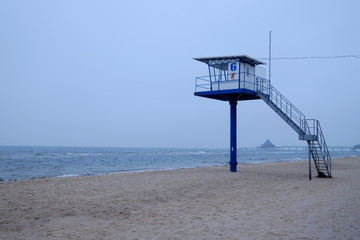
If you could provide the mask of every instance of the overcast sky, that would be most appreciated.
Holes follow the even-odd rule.
[[[194,96],[195,76],[207,75],[207,66],[191,58],[198,57],[245,55],[256,58],[267,58],[269,50],[268,37],[272,30],[272,57],[295,57],[360,55],[360,1],[354,0],[294,1],[214,0],[148,1],[32,0],[0,0],[0,145],[162,147],[229,148],[230,120],[228,103]],[[320,120],[328,146],[360,144],[360,58],[330,58],[326,59],[272,60],[272,84],[308,117]],[[261,100],[242,102],[238,103],[238,147],[258,146],[269,139],[276,145],[304,145],[293,130]]]

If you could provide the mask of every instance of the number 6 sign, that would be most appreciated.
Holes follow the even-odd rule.
[[[239,78],[239,71],[238,69],[239,63],[238,61],[236,62],[232,62],[228,63],[228,79],[231,80],[238,80]]]

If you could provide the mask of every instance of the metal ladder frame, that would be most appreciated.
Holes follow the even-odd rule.
[[[304,114],[300,111],[274,87],[271,84],[267,79],[258,77],[256,79],[256,90],[257,96],[261,98],[266,103],[292,128],[299,134],[299,140],[307,141],[309,154],[309,180],[311,180],[311,158],[313,159],[318,173],[318,177],[331,177],[331,158],[319,121],[315,119],[306,119]]]

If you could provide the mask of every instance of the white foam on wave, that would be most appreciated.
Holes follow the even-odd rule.
[[[77,174],[63,174],[65,175],[56,176],[59,178],[73,177],[77,177],[81,175]]]

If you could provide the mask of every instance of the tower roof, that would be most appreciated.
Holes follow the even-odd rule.
[[[260,61],[253,58],[251,58],[245,55],[239,55],[237,56],[223,56],[213,57],[199,58],[195,58],[193,59],[204,63],[213,65],[214,64],[220,64],[232,62],[236,60],[241,60],[239,61],[247,63],[253,66],[264,64],[266,63]]]

